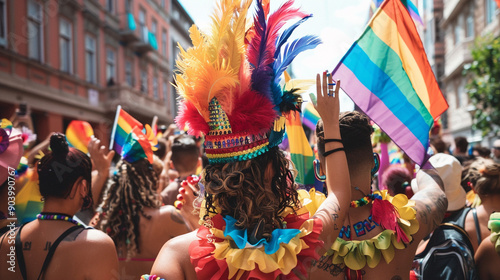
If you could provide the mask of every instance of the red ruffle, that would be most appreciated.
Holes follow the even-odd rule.
[[[191,262],[195,269],[198,279],[203,280],[208,279],[213,280],[224,279],[228,279],[229,273],[228,267],[225,260],[218,260],[214,258],[212,253],[215,249],[215,244],[208,242],[207,236],[211,236],[217,243],[224,240],[216,238],[212,235],[209,229],[202,225],[198,230],[197,235],[198,239],[194,241],[190,244],[189,251]],[[319,238],[322,228],[321,220],[315,218],[312,232],[301,239],[310,247],[301,251],[297,256],[297,264],[296,269],[303,275],[307,276],[307,270],[306,268],[310,266],[312,261],[320,258],[317,252],[317,248],[323,246],[323,242]],[[259,270],[257,264],[257,269],[243,273],[240,279],[264,279],[275,280],[281,273],[280,269],[270,273],[264,273]],[[284,219],[287,223],[287,228],[299,228],[309,218],[309,214],[307,213],[299,216],[291,214]],[[220,214],[213,217],[212,220],[215,228],[224,229],[225,222]],[[288,275],[283,275],[283,279],[296,279],[298,278],[293,271]]]

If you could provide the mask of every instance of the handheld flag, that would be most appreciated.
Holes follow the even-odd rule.
[[[314,154],[306,136],[300,119],[300,114],[295,111],[289,114],[286,119],[286,133],[288,137],[291,159],[295,166],[298,172],[296,179],[296,182],[306,185],[313,185],[315,182],[314,172],[313,168]]]
[[[429,132],[435,120],[449,107],[440,90],[427,58],[416,28],[408,12],[400,0],[386,0],[376,12],[363,34],[351,47],[333,71],[333,78],[342,80],[342,88],[357,105],[361,109],[416,163],[422,166],[428,159],[427,151],[429,139]]]
[[[92,127],[88,122],[84,121],[75,120],[71,121],[66,130],[66,138],[68,143],[70,147],[73,147],[81,151],[86,154],[89,152],[87,147],[90,141],[91,137],[94,133]]]
[[[118,154],[121,154],[126,139],[128,134],[136,127],[142,130],[143,129],[143,125],[129,114],[125,111],[118,104],[115,120],[112,131],[110,145],[110,149],[114,149]]]

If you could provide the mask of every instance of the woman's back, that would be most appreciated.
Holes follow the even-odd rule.
[[[150,271],[157,255],[164,244],[173,237],[187,233],[189,230],[180,214],[174,207],[169,205],[157,209],[153,208],[144,208],[145,214],[151,217],[150,220],[140,215],[140,235],[139,239],[140,249],[136,255],[129,260],[126,259],[126,248],[121,249],[118,245],[119,259],[120,279],[124,280],[131,279],[137,280],[145,271]]]
[[[67,279],[69,274],[73,279],[119,279],[117,270],[118,262],[113,242],[108,236],[97,230],[78,227],[64,238],[58,244],[48,265],[44,268],[44,272],[39,279]],[[42,221],[36,220],[22,227],[20,238],[21,244],[16,239],[19,229],[7,232],[2,238],[0,250],[3,257],[9,254],[15,254],[15,263],[2,261],[0,265],[2,279],[23,279],[21,272],[23,268],[20,262],[23,258],[27,279],[38,279],[40,272],[50,250],[61,235],[76,226],[66,221]],[[22,252],[15,251],[17,245]],[[11,256],[7,261],[13,260]]]

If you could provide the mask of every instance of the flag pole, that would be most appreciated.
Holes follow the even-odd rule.
[[[121,105],[118,105],[113,126],[112,130],[110,143],[109,148],[109,150],[112,150],[113,148],[114,141],[116,130],[118,120],[121,109]]]
[[[153,133],[154,133],[156,137],[157,134],[157,129],[155,128],[157,124],[158,120],[158,116],[156,115],[155,115],[152,121],[151,128],[153,129]]]

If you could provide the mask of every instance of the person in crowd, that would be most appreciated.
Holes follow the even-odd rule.
[[[488,224],[488,228],[492,233],[483,241],[479,247],[475,255],[476,265],[479,272],[479,276],[481,280],[491,280],[498,279],[498,267],[500,264],[500,239],[499,241],[500,233],[500,213],[492,213],[489,218]]]
[[[469,143],[466,137],[460,136],[457,137],[456,136],[454,140],[455,144],[455,148],[453,152],[453,156],[454,156],[459,160],[460,164],[462,164],[467,160],[472,158],[468,155],[468,147]]]
[[[190,135],[205,135],[204,147],[209,163],[202,173],[199,184],[202,199],[199,210],[201,226],[197,231],[172,239],[164,245],[149,275],[144,275],[142,279],[248,279],[307,278],[307,267],[310,260],[318,257],[317,253],[324,253],[323,244],[330,247],[343,222],[350,198],[348,169],[341,142],[338,121],[340,81],[335,88],[331,77],[326,72],[317,76],[318,111],[325,121],[325,135],[333,141],[326,145],[326,169],[331,175],[326,183],[329,193],[327,198],[297,191],[290,163],[278,146],[284,137],[286,113],[299,108],[301,87],[292,81],[281,81],[282,74],[293,58],[277,62],[273,71],[274,59],[291,33],[302,21],[289,29],[279,42],[281,28],[290,19],[310,17],[291,6],[295,3],[290,0],[271,14],[267,3],[257,2],[254,25],[247,31],[247,13],[252,0],[237,1],[220,1],[214,16],[214,24],[210,34],[201,33],[195,26],[190,29],[194,47],[182,52],[177,62],[180,72],[176,75],[177,87],[182,98],[180,111],[176,121],[179,127],[187,127]],[[311,48],[320,43],[316,37],[310,36],[306,48]],[[295,54],[305,49],[297,45],[288,50]],[[259,28],[265,24],[269,30],[263,35]],[[237,34],[233,37],[224,37],[224,34]]]
[[[197,169],[201,162],[201,160],[198,147],[193,137],[185,134],[181,134],[174,137],[171,142],[170,160],[170,164],[169,168],[177,171],[178,177],[163,190],[161,194],[162,200],[165,205],[173,205],[177,198],[179,191],[180,183],[185,180],[189,176],[196,175]]]
[[[496,163],[500,163],[500,139],[496,139],[493,143],[492,149],[493,159]]]
[[[74,214],[81,209],[92,207],[91,178],[92,165],[89,157],[77,149],[69,148],[64,134],[56,133],[50,137],[50,145],[51,151],[38,162],[37,168],[40,192],[44,199],[43,211],[38,215],[36,220],[23,225],[17,230],[13,228],[1,237],[0,251],[3,257],[14,252],[15,258],[11,262],[1,261],[0,268],[2,275],[8,275],[6,279],[65,279],[69,275],[76,279],[118,279],[118,258],[113,242],[107,235],[98,230],[84,227],[73,219]],[[15,245],[8,240],[15,236]],[[16,268],[9,271],[9,267]]]
[[[430,138],[430,144],[433,149],[435,154],[440,153],[448,153],[449,155],[449,148],[447,144],[447,143],[444,142],[440,136],[434,136]]]
[[[410,184],[413,178],[411,174],[409,173],[408,169],[403,166],[399,165],[391,165],[384,174],[382,181],[382,185],[387,189],[389,194],[392,196],[399,194],[405,194],[409,199],[413,194]]]
[[[105,193],[103,201],[100,205],[101,209],[99,228],[112,238],[115,244],[119,259],[119,273],[120,279],[137,279],[144,270],[150,270],[154,260],[162,245],[171,238],[188,232],[190,229],[178,211],[172,206],[161,206],[161,202],[156,191],[158,179],[158,175],[153,168],[153,155],[151,144],[139,129],[135,129],[127,136],[122,153],[122,158],[117,165],[116,173],[110,178],[108,188]]]
[[[311,268],[311,279],[407,279],[418,244],[426,236],[441,222],[447,207],[447,200],[443,191],[443,183],[435,171],[421,169],[417,174],[416,180],[423,189],[409,201],[405,194],[397,194],[394,198],[386,191],[378,191],[372,192],[371,185],[372,178],[378,168],[378,156],[372,152],[371,136],[373,129],[367,117],[358,111],[342,113],[340,117],[340,131],[348,162],[351,185],[351,197],[350,208],[338,238],[325,255],[315,262]],[[321,167],[319,176],[327,180],[332,175],[329,171],[325,172],[324,157],[321,156],[325,150],[325,146],[328,142],[325,131],[324,119],[317,122],[316,133],[318,141],[318,153]],[[399,214],[399,222],[391,223],[387,221],[394,221]],[[406,176],[412,178],[405,172]]]
[[[465,229],[469,235],[470,239],[475,251],[476,251],[481,242],[487,238],[489,234],[488,227],[488,221],[491,213],[498,212],[500,211],[500,165],[489,159],[479,158],[470,165],[466,179],[475,194],[479,196],[481,204],[470,211],[466,218]]]

